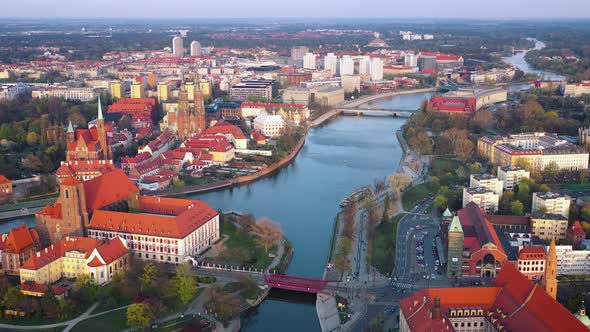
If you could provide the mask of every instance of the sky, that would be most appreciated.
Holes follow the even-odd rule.
[[[294,17],[361,17],[365,18],[376,17],[385,18],[500,18],[504,19],[515,18],[590,18],[590,0],[405,0],[96,0],[2,0],[0,17],[71,18],[250,18],[263,17],[267,18]]]

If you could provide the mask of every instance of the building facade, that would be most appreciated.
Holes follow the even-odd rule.
[[[569,214],[571,202],[571,198],[567,195],[558,193],[548,192],[534,192],[532,196],[532,207],[531,209],[533,213],[540,211],[543,213],[554,214],[559,214],[567,218],[569,217]]]
[[[531,217],[531,226],[532,234],[546,241],[550,241],[552,239],[565,240],[567,231],[568,219],[561,214],[549,213],[534,213]]]
[[[35,229],[28,229],[24,223],[11,229],[8,234],[2,234],[0,245],[2,246],[1,260],[2,266],[2,272],[6,274],[17,275],[19,274],[19,270],[22,265],[41,246],[41,241]]]
[[[503,181],[504,190],[512,190],[516,185],[520,184],[520,181],[524,178],[530,178],[530,172],[521,167],[515,166],[498,166],[497,172],[499,180]]]
[[[483,209],[488,213],[495,213],[498,209],[500,196],[491,190],[481,187],[477,187],[473,188],[463,188],[463,207],[465,207],[472,202],[476,204]]]

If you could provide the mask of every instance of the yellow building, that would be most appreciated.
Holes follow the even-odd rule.
[[[556,214],[543,213],[539,214],[534,214],[531,218],[532,233],[541,239],[548,241],[552,239],[565,240],[568,224],[568,219],[560,214]]]
[[[162,82],[157,85],[157,94],[158,102],[161,103],[170,99],[170,86],[166,83]]]
[[[124,83],[120,81],[112,81],[110,82],[109,83],[109,91],[112,97],[117,99],[126,97],[125,96],[125,91],[124,87],[125,87]]]
[[[187,93],[189,102],[194,102],[195,96],[195,86],[194,82],[187,82],[184,84],[184,88]]]
[[[98,285],[109,283],[115,274],[125,270],[129,264],[129,252],[125,240],[116,237],[107,242],[92,238],[78,237],[65,237],[57,243],[38,252],[29,258],[20,268],[20,274],[21,284],[28,281],[40,284],[51,284],[63,278],[77,278],[88,273]]]
[[[143,98],[145,97],[144,88],[143,84],[137,82],[133,82],[131,86],[131,90],[130,97],[133,98]]]
[[[205,100],[211,97],[212,93],[212,91],[211,82],[202,79],[202,80],[199,81],[200,92],[201,91]]]

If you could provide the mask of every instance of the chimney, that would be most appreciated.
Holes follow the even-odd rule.
[[[440,296],[439,298],[438,296],[434,298],[434,304],[432,310],[432,319],[435,320],[441,319],[442,317],[440,302]]]

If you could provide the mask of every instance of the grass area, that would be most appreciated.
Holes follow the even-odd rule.
[[[115,331],[121,331],[128,328],[127,325],[127,309],[121,309],[102,315],[92,318],[84,320],[75,325],[71,330],[73,332],[92,332]]]
[[[65,328],[65,326],[59,326],[61,327],[57,327],[48,329],[36,329],[32,330],[14,329],[2,329],[3,332],[59,332],[64,330]]]
[[[573,191],[578,191],[583,192],[590,191],[590,183],[586,183],[584,184],[570,184],[566,186],[567,189]]]
[[[178,331],[183,328],[189,325],[195,326],[199,326],[201,318],[185,317],[183,318],[179,318],[168,321],[156,328],[150,331],[157,332],[169,332]],[[206,332],[211,331],[211,326],[206,328],[202,328],[201,332],[202,331]]]
[[[232,222],[222,221],[220,224],[220,228],[221,234],[229,236],[229,238],[224,244],[226,249],[217,256],[206,260],[212,262],[220,264],[225,264],[237,266],[245,266],[260,269],[264,269],[272,262],[273,258],[269,257],[263,248],[257,246],[254,238],[247,234],[242,234]],[[277,248],[273,248],[268,252],[277,253]]]
[[[372,242],[373,247],[372,250],[372,257],[371,261],[374,267],[382,274],[389,274],[393,271],[395,258],[397,225],[401,219],[406,215],[404,214],[398,214],[389,220],[388,222],[382,223],[376,228],[374,238]]]
[[[423,183],[412,187],[408,188],[403,192],[402,197],[402,201],[404,210],[409,211],[413,209],[416,205],[438,190],[430,183]]]
[[[62,319],[52,318],[54,319],[43,318],[29,317],[31,316],[19,318],[13,317],[0,317],[0,323],[6,324],[17,325],[31,325],[29,326],[38,325],[42,325],[58,323],[72,319],[76,317],[81,314],[81,312],[77,312],[72,314],[66,318]]]

